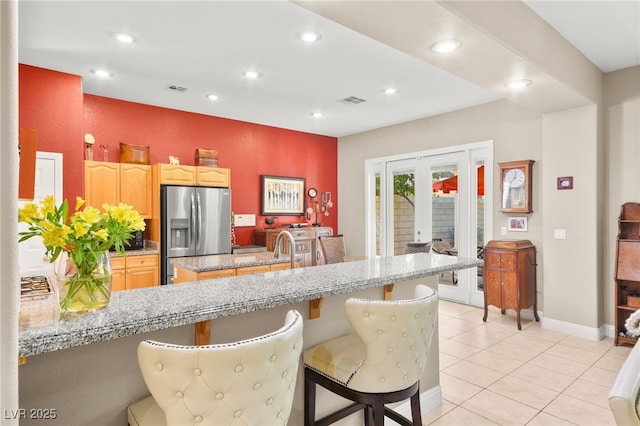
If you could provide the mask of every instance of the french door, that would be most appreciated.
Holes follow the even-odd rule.
[[[491,175],[485,170],[484,163],[491,164],[488,160],[491,152],[484,147],[474,147],[470,149],[452,150],[446,152],[415,156],[411,158],[394,158],[378,163],[378,167],[369,167],[370,173],[376,174],[379,198],[374,209],[377,233],[375,255],[403,255],[408,243],[430,243],[432,252],[469,258],[481,257],[486,235],[492,235],[486,231],[489,223],[485,200],[490,193]],[[472,268],[441,274],[438,278],[440,298],[478,306],[483,306],[482,276],[480,268]]]

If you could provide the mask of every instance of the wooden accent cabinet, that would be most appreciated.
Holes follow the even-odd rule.
[[[618,219],[618,233],[616,241],[616,251],[614,276],[615,282],[615,329],[616,333],[615,340],[615,345],[626,344],[634,345],[637,339],[626,334],[625,322],[630,315],[640,309],[640,203],[629,202],[622,205]]]
[[[296,254],[300,262],[300,266],[304,267],[318,265],[325,263],[321,248],[319,242],[319,237],[333,235],[333,229],[330,227],[315,227],[303,229],[282,228],[266,229],[254,229],[255,244],[267,247],[267,251],[275,251],[275,242],[279,233],[284,230],[290,231],[295,240]],[[288,240],[284,240],[282,252],[289,255]]]
[[[84,161],[84,196],[86,204],[101,209],[104,203],[115,204],[121,202],[131,205],[143,218],[148,219],[152,217],[152,195],[151,190],[152,179],[151,166],[147,165],[90,161]]]
[[[129,289],[157,286],[159,285],[159,262],[157,254],[148,255],[117,257],[111,257],[111,263],[113,272],[112,277],[112,291],[131,290]]]
[[[498,307],[504,315],[506,309],[512,309],[516,311],[518,329],[521,330],[520,310],[533,306],[534,319],[538,321],[536,292],[536,248],[529,240],[493,240],[488,242],[484,250],[484,264],[483,268],[484,290],[484,316],[482,320],[486,322],[489,304]]]

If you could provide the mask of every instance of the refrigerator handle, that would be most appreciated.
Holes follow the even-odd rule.
[[[194,245],[195,250],[196,240],[198,233],[196,229],[196,212],[195,197],[194,193],[191,193],[191,241],[190,246]]]
[[[196,236],[197,240],[196,245],[196,250],[200,250],[200,241],[202,226],[202,211],[200,193],[196,191],[196,195],[197,199],[196,201],[197,211],[197,231],[198,229]]]

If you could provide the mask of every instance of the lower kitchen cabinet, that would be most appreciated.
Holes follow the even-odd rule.
[[[111,263],[113,272],[112,279],[112,291],[116,291],[155,286],[159,285],[159,262],[158,255],[141,255],[137,256],[111,257]]]
[[[282,263],[248,266],[244,267],[219,269],[215,270],[198,272],[188,270],[181,267],[174,266],[174,276],[173,283],[176,284],[187,282],[211,279],[237,276],[269,272],[283,270],[292,268],[289,261]],[[301,267],[298,262],[295,267]]]

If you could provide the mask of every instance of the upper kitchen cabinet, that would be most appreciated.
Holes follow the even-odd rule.
[[[169,164],[157,164],[157,172],[159,184],[189,185],[204,186],[226,187],[230,186],[230,169],[208,167],[204,166],[175,165]]]
[[[208,167],[202,166],[196,166],[196,181],[198,185],[203,186],[230,187],[230,169]]]
[[[87,204],[99,208],[105,203],[113,204],[121,202],[131,205],[143,218],[148,219],[152,217],[152,179],[151,166],[137,164],[85,161],[85,175],[84,179],[85,189],[85,199]]]
[[[151,166],[147,165],[120,163],[120,201],[133,206],[143,218],[152,218],[152,198],[151,194],[152,180]]]
[[[119,163],[100,162],[92,161],[85,161],[84,174],[84,197],[87,205],[99,208],[105,203],[113,204],[119,202],[120,198],[120,167]]]

